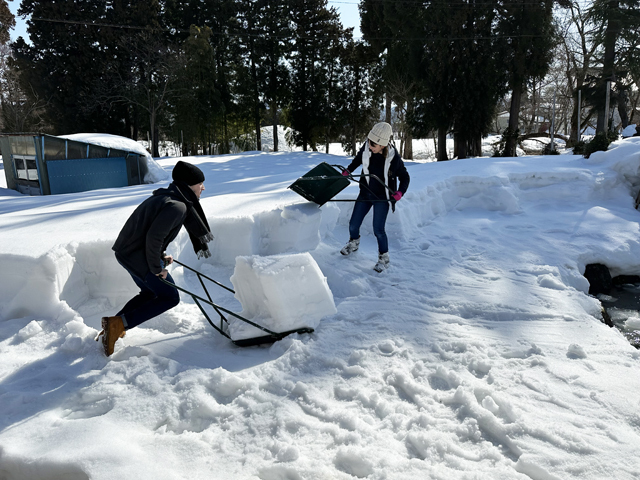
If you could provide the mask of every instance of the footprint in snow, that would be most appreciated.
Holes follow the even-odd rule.
[[[432,389],[444,391],[449,390],[452,388],[447,381],[443,378],[437,375],[431,375],[428,379],[430,385]]]

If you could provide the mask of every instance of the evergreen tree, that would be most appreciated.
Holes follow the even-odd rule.
[[[459,38],[454,45],[454,55],[449,64],[456,73],[454,84],[458,91],[453,97],[453,127],[455,143],[454,155],[460,158],[465,158],[469,155],[482,156],[481,143],[482,136],[488,133],[498,100],[506,91],[507,78],[504,71],[499,66],[501,54],[500,39],[493,36],[492,28],[496,18],[498,2],[468,2],[463,1],[450,4],[454,9],[451,16],[452,33]]]
[[[500,52],[499,45],[492,35],[499,4],[498,0],[480,2],[461,0],[447,2],[433,1],[405,5],[387,1],[380,3],[370,0],[363,3],[363,29],[366,39],[379,48],[385,48],[385,90],[395,92],[392,98],[400,106],[405,104],[408,121],[417,135],[425,136],[432,130],[438,130],[438,160],[447,160],[446,137],[450,129],[454,131],[457,157],[463,158],[470,154],[479,156],[481,135],[487,133],[498,99],[505,89],[506,78],[498,63]],[[410,145],[411,137],[406,137],[406,146]]]
[[[88,114],[83,107],[80,93],[88,90],[100,81],[100,74],[105,61],[104,51],[100,48],[98,29],[88,24],[99,21],[104,11],[104,2],[97,0],[66,1],[54,2],[35,0],[23,0],[19,10],[19,15],[31,15],[28,24],[28,31],[32,44],[27,44],[21,37],[13,45],[14,55],[25,93],[33,90],[39,97],[48,100],[47,114],[55,128],[55,133],[72,133],[80,131],[95,131],[102,128],[112,120],[116,120],[104,111],[97,115]]]
[[[184,66],[178,79],[182,91],[173,100],[174,125],[179,127],[179,131],[174,131],[174,137],[183,142],[183,154],[197,154],[201,144],[205,153],[214,153],[209,150],[212,131],[212,126],[216,121],[218,112],[222,107],[220,92],[216,89],[215,82],[216,77],[214,52],[210,41],[212,33],[209,27],[198,27],[194,25],[190,28],[190,35],[183,44],[184,54]]]
[[[502,40],[503,51],[502,55],[504,67],[508,73],[511,96],[509,123],[507,130],[503,136],[505,143],[504,156],[515,156],[519,130],[519,117],[522,98],[528,82],[542,77],[547,73],[551,60],[551,54],[555,41],[555,30],[553,22],[553,0],[507,0],[502,3],[499,13],[496,32]]]
[[[371,48],[361,42],[349,39],[341,48],[338,81],[331,96],[332,110],[335,114],[334,120],[330,124],[330,134],[332,138],[339,139],[345,151],[349,151],[352,155],[356,155],[358,142],[365,138],[372,125],[378,120],[379,116],[373,82],[376,75],[376,64],[370,61],[375,57]]]
[[[9,8],[6,0],[0,0],[0,45],[7,44],[10,40],[10,30],[15,27],[15,18]]]
[[[19,15],[29,15],[28,30],[32,45],[20,39],[13,45],[16,64],[25,91],[47,101],[47,114],[57,134],[84,131],[98,131],[136,137],[138,118],[135,105],[123,100],[122,89],[140,85],[141,78],[152,78],[153,65],[142,65],[150,59],[138,59],[132,49],[141,50],[144,37],[151,43],[151,31],[158,31],[160,7],[158,0],[139,2],[131,0],[65,0],[54,2],[35,0],[23,0],[19,11]],[[157,145],[157,133],[154,125],[146,124]],[[145,118],[153,124],[153,114]],[[144,71],[144,76],[134,74]]]
[[[285,55],[290,51],[292,34],[289,25],[289,9],[287,0],[246,0],[242,2],[241,19],[243,24],[242,49],[246,75],[239,75],[239,82],[248,84],[241,88],[247,97],[247,113],[252,117],[256,134],[256,148],[261,150],[260,126],[267,107],[271,110],[271,121],[274,133],[274,150],[278,149],[277,139],[278,111],[287,98],[288,71],[284,63]]]
[[[210,137],[217,144],[219,153],[229,153],[233,131],[237,122],[239,108],[235,98],[234,88],[238,85],[238,77],[240,68],[235,68],[242,64],[240,45],[243,32],[239,18],[240,4],[234,0],[166,0],[164,20],[172,31],[172,35],[181,43],[186,40],[191,25],[210,28],[211,32],[210,43],[212,48],[215,67],[214,85],[219,99],[218,107],[215,111],[215,118],[210,126],[211,132]]]
[[[258,27],[264,34],[262,48],[262,68],[265,81],[264,90],[264,98],[271,114],[271,122],[273,130],[274,151],[278,151],[278,113],[288,102],[290,98],[290,78],[289,71],[285,63],[285,59],[292,48],[292,32],[290,28],[290,11],[288,7],[288,0],[259,0],[261,8],[261,15]]]
[[[344,33],[335,8],[328,9],[326,0],[291,0],[290,8],[292,24],[294,29],[294,46],[289,55],[291,68],[292,96],[287,114],[293,130],[293,140],[296,145],[301,146],[306,151],[309,146],[315,151],[321,138],[324,127],[329,124],[330,113],[327,98],[327,94],[330,81],[329,68],[336,58],[331,56],[332,47],[340,43]]]
[[[424,6],[416,3],[409,3],[388,1],[364,0],[360,5],[362,31],[365,39],[372,49],[369,63],[378,74],[374,81],[376,93],[384,91],[385,101],[385,121],[392,124],[392,100],[396,106],[396,120],[394,127],[400,131],[400,150],[404,158],[412,158],[411,141],[411,128],[406,119],[407,114],[412,115],[422,83],[418,66],[420,62],[423,44],[419,39],[422,34]]]

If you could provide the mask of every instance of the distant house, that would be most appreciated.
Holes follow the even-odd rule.
[[[79,192],[103,188],[119,187],[143,184],[148,165],[145,156],[133,150],[110,148],[96,144],[43,134],[31,133],[20,134],[0,134],[0,151],[3,161],[7,187],[29,195],[43,195]]]

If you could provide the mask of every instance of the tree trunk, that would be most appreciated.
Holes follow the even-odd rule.
[[[149,151],[152,156],[156,156],[154,151],[155,147],[155,116],[156,112],[152,109],[149,116],[150,126],[149,132],[147,132],[150,138],[148,138],[149,144]]]
[[[458,134],[454,134],[455,144],[457,148],[457,152],[453,155],[459,159],[465,159],[468,155],[467,150],[468,144],[468,140],[465,136]]]
[[[257,77],[256,68],[254,60],[252,54],[251,65],[254,87],[254,117],[256,133],[256,149],[260,151],[262,150],[261,137],[261,129],[260,112],[259,97]]]
[[[438,150],[437,161],[444,161],[448,160],[447,145],[447,127],[438,127]]]
[[[522,84],[519,84],[513,87],[510,111],[508,129],[506,133],[505,149],[504,156],[507,157],[516,157],[516,149],[518,137],[519,116],[522,93]]]
[[[406,123],[407,122],[403,122],[403,125],[405,125],[405,132],[404,136],[405,140],[403,159],[407,159],[412,160],[413,158],[412,140],[412,136]],[[413,111],[414,107],[411,99],[407,101],[407,116]]]
[[[482,156],[482,136],[483,135],[479,134],[472,140],[471,151],[471,156],[480,157]]]
[[[638,101],[640,100],[640,93],[636,91],[635,96],[632,96],[631,106],[630,111],[631,111],[631,115],[629,119],[629,123],[634,123],[635,118],[638,105]],[[634,80],[635,83],[638,84],[638,82]]]
[[[357,121],[357,117],[354,109],[352,112],[352,121],[351,136],[351,140],[352,150],[351,155],[355,157],[357,153],[357,126],[356,128]],[[357,88],[357,85],[356,87],[353,88]]]
[[[223,146],[222,144],[223,151],[222,153],[226,154],[230,153],[230,147],[228,131],[228,127],[227,116],[226,112],[224,113],[223,114]]]
[[[536,82],[533,82],[532,95],[532,110],[530,120],[526,129],[526,133],[532,133],[535,129],[535,125],[537,121],[537,111],[536,88]]]
[[[607,93],[607,81],[615,82],[615,50],[616,42],[620,29],[620,22],[616,19],[618,12],[612,13],[619,8],[619,1],[615,0],[611,0],[607,2],[607,14],[608,20],[604,40],[604,53],[601,95],[602,106],[598,111],[596,134],[606,132],[608,120],[605,115],[604,99]]]
[[[578,138],[580,129],[580,125],[578,125],[578,121],[577,117],[578,113],[578,109],[577,94],[576,96],[576,100],[574,103],[572,110],[571,121],[569,122],[570,126],[569,142],[567,143],[567,147],[574,146],[578,142]],[[578,91],[576,88],[576,92]]]
[[[626,128],[629,124],[629,120],[627,112],[627,107],[629,102],[628,97],[625,90],[621,89],[618,93],[618,98],[617,105],[618,111],[621,121],[621,125],[622,129]]]
[[[434,152],[437,160],[438,156],[438,144],[436,139],[436,135],[437,136],[435,132],[432,132],[432,136],[434,147]]]
[[[405,138],[404,151],[402,156],[404,159],[413,160],[412,137],[410,133],[406,133]]]
[[[255,59],[254,44],[254,39],[251,34],[249,37],[249,51],[251,74],[253,87],[254,105],[254,118],[256,141],[256,150],[260,151],[262,150],[261,139],[261,127],[260,114],[259,93],[259,89]],[[251,32],[253,29],[253,25],[250,23],[249,27]]]
[[[133,120],[132,118],[133,128],[132,139],[137,141],[138,139],[139,134],[138,117],[138,113],[137,108],[135,105],[133,108]]]
[[[160,156],[159,151],[159,129],[157,123],[155,126],[154,124],[153,135],[153,152],[152,156],[156,158]]]
[[[279,151],[278,134],[278,128],[277,107],[277,103],[275,100],[272,102],[273,122],[273,151],[275,152]]]
[[[386,93],[385,98],[385,122],[391,124],[391,103],[392,105],[391,99],[391,95],[388,93]]]

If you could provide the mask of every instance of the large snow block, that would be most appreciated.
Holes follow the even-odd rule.
[[[234,273],[231,280],[235,290],[235,295],[244,309],[240,315],[274,332],[279,333],[307,327],[315,329],[323,317],[337,313],[332,293],[328,286],[326,278],[309,252],[300,254],[268,256],[245,256],[237,258]],[[238,340],[265,336],[265,332],[231,316],[229,331],[232,340]]]

